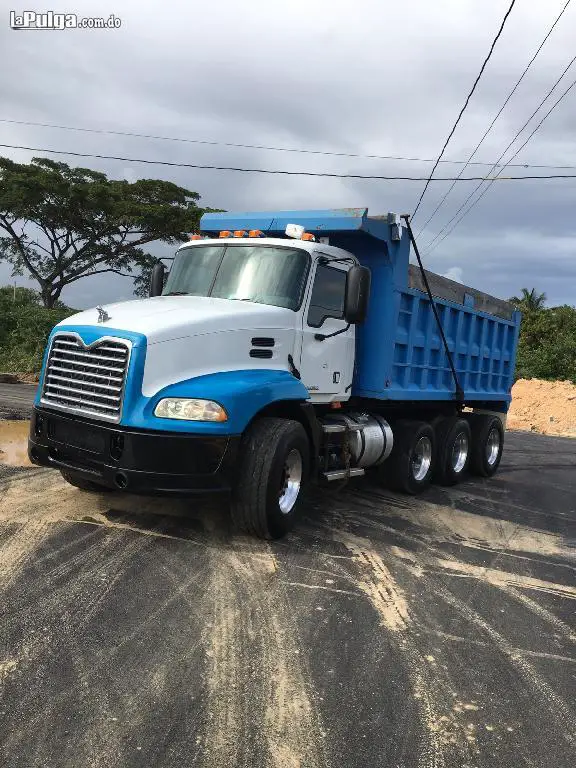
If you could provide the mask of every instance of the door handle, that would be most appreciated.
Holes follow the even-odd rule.
[[[319,333],[314,334],[314,338],[319,341],[324,341],[324,340],[344,333],[350,329],[350,323],[346,327],[327,335]]]

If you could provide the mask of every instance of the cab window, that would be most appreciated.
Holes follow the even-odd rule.
[[[320,327],[327,318],[343,319],[344,315],[344,305],[346,278],[347,273],[345,271],[321,264],[317,266],[307,319],[308,325],[312,327]]]

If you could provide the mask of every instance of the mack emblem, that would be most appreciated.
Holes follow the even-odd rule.
[[[96,309],[98,313],[98,323],[106,322],[106,321],[110,320],[110,316],[108,314],[101,306],[97,306]]]

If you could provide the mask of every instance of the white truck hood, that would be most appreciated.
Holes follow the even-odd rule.
[[[109,319],[98,323],[99,312],[95,309],[86,310],[65,319],[58,325],[91,325],[103,330],[107,328],[141,333],[146,336],[148,345],[180,338],[232,330],[295,329],[297,315],[289,309],[244,301],[194,296],[161,296],[146,299],[103,305]]]
[[[98,323],[99,312],[95,309],[86,310],[64,320],[60,325],[91,326],[111,335],[121,330],[144,334],[147,340],[146,359],[142,384],[142,395],[150,397],[169,385],[196,377],[219,372],[262,368],[280,370],[288,370],[288,354],[295,354],[295,345],[297,313],[283,308],[243,301],[191,296],[167,296],[106,305],[102,306],[110,318]],[[250,355],[255,336],[271,337],[273,345],[270,358]]]

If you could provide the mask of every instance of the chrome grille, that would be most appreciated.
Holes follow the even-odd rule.
[[[55,336],[52,342],[45,374],[41,399],[44,404],[53,407],[116,422],[120,420],[124,388],[130,354],[130,343],[107,337],[102,339],[87,348],[75,334],[63,333]]]

